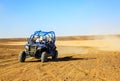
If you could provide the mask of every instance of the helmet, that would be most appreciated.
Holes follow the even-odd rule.
[[[40,41],[43,41],[43,37],[41,35],[40,37]]]

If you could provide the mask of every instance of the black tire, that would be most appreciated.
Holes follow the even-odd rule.
[[[53,59],[54,61],[58,59],[58,52],[59,51],[55,50],[52,57],[52,61]]]
[[[26,56],[26,55],[25,51],[21,51],[23,52],[20,52],[19,57],[19,61],[21,62],[25,62]]]
[[[42,52],[41,58],[41,62],[46,62],[47,60],[47,53],[46,52]]]

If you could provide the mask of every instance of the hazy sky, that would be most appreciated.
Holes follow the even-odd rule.
[[[120,34],[120,0],[0,0],[0,38],[7,37],[27,37],[35,31],[38,30],[50,31],[51,30],[55,31],[57,36],[70,35],[84,35],[103,34]]]

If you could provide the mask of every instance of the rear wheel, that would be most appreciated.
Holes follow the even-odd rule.
[[[20,52],[19,57],[19,61],[21,62],[25,62],[26,56],[26,55],[25,51],[21,51],[23,52]]]
[[[58,52],[59,51],[55,50],[52,57],[52,60],[57,60],[58,56]]]
[[[46,52],[42,52],[41,58],[41,62],[46,62],[47,60],[47,53]]]

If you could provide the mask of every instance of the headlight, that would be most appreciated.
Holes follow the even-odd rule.
[[[25,49],[29,49],[29,46],[25,46]]]

